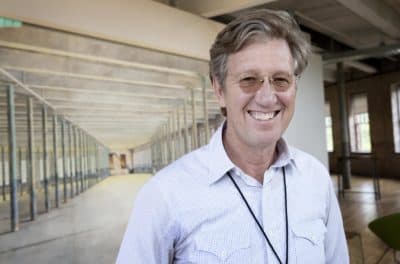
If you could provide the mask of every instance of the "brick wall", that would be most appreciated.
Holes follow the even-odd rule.
[[[395,154],[394,149],[392,120],[391,99],[390,97],[392,84],[400,82],[400,72],[393,72],[374,76],[363,79],[346,83],[346,102],[348,109],[348,113],[350,113],[349,105],[351,94],[366,93],[368,98],[368,108],[370,123],[370,130],[372,149],[372,154],[376,157],[377,169],[380,176],[400,179],[400,154]],[[325,87],[325,99],[330,102],[332,119],[334,143],[334,151],[329,154],[329,163],[331,172],[338,172],[338,159],[341,154],[341,133],[339,106],[339,95],[337,86],[335,85]],[[352,161],[352,174],[371,175],[372,161],[367,158],[365,159]],[[362,157],[364,155],[352,153],[352,156]]]

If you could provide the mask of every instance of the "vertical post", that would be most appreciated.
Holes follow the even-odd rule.
[[[205,76],[202,76],[202,81],[203,85],[202,85],[203,103],[204,122],[205,136],[205,144],[207,144],[209,140],[210,133],[209,128],[208,112],[207,93],[207,80]]]
[[[158,129],[157,134],[157,149],[156,147],[157,155],[157,171],[161,168],[162,160],[162,126]]]
[[[182,155],[181,150],[182,149],[181,145],[182,147],[181,140],[182,142],[181,131],[180,115],[179,106],[177,109],[177,151],[178,149],[177,153],[177,157],[181,156]]]
[[[63,193],[64,203],[68,202],[67,201],[67,172],[66,155],[65,136],[65,120],[63,119],[61,119],[61,141],[62,155],[63,173]]]
[[[95,141],[95,165],[96,177],[98,181],[100,179],[100,175],[99,160],[99,146],[97,141]],[[132,168],[133,166],[133,151],[132,153]]]
[[[166,137],[166,141],[167,155],[166,164],[170,163],[171,161],[171,155],[170,134],[170,122],[169,118],[168,118],[165,129]]]
[[[70,179],[70,197],[72,198],[74,195],[74,190],[73,177],[74,175],[73,170],[73,153],[72,149],[73,145],[72,136],[72,132],[71,134],[72,127],[71,123],[68,123],[67,128],[68,132],[69,158],[69,164],[70,170],[69,175]]]
[[[53,118],[53,152],[54,164],[55,190],[55,205],[58,209],[59,205],[59,184],[58,165],[58,157],[57,152],[58,148],[57,135],[57,117],[56,113],[53,113],[52,120]]]
[[[196,112],[194,88],[192,88],[191,90],[191,94],[192,112],[192,150],[197,148],[198,144],[197,135],[197,127],[196,116]]]
[[[74,152],[75,163],[74,161],[75,167],[75,182],[76,194],[80,194],[79,181],[80,174],[79,169],[79,165],[78,148],[78,135],[77,128],[75,127],[73,127],[74,143]]]
[[[187,109],[187,103],[185,99],[184,100],[183,104],[184,116],[184,153],[188,153],[189,152],[189,148],[188,129]]]
[[[350,152],[348,118],[347,108],[346,101],[345,82],[344,75],[343,62],[339,62],[337,65],[337,81],[339,88],[339,96],[340,116],[341,126],[342,148],[342,164],[343,186],[346,190],[347,189],[351,188],[351,175],[350,158],[349,160]]]
[[[171,151],[171,162],[175,161],[176,159],[176,142],[175,125],[174,112],[171,113],[170,124],[170,133]]]
[[[36,197],[35,174],[36,170],[35,169],[34,143],[34,134],[33,113],[33,109],[32,98],[28,97],[27,99],[27,103],[28,135],[28,161],[27,159],[28,168],[27,172],[30,198],[30,216],[31,220],[35,220],[37,213]]]
[[[47,139],[48,141],[47,132],[48,129],[47,124],[47,107],[43,104],[42,111],[42,131],[43,151],[43,170],[44,188],[44,192],[45,212],[49,212],[50,207],[49,194],[48,166],[48,152]]]
[[[85,133],[82,129],[82,155],[83,163],[84,179],[84,183],[85,191],[88,187],[88,173],[87,164],[86,147],[86,138]]]
[[[4,202],[6,199],[6,195],[5,188],[6,182],[5,177],[6,179],[5,164],[5,154],[4,147],[2,144],[1,148],[1,152],[2,168],[2,194]]]
[[[163,166],[165,166],[168,162],[168,149],[167,140],[168,142],[167,133],[167,124],[165,124],[162,126],[163,142]]]
[[[92,143],[90,139],[89,135],[86,135],[86,159],[88,174],[89,181],[92,176],[92,163],[91,156],[92,147],[91,143]]]
[[[90,172],[90,160],[89,145],[88,136],[85,132],[84,134],[85,142],[85,152],[86,160],[85,158],[86,164],[86,188],[89,188]]]
[[[18,154],[19,170],[19,179],[17,179],[17,192],[19,189],[20,196],[24,195],[23,194],[22,181],[22,172],[23,168],[22,163],[23,160],[22,149],[20,146],[18,149]]]
[[[9,145],[8,143],[9,149],[9,180],[10,192],[11,226],[11,231],[18,231],[19,227],[19,213],[17,192],[16,169],[16,139],[15,116],[15,111],[14,88],[12,85],[7,85],[7,94],[8,116],[8,135]]]
[[[83,145],[82,132],[79,128],[78,132],[79,144],[79,155],[80,173],[81,178],[80,176],[81,184],[80,182],[81,191],[82,193],[85,189],[84,182],[84,172],[83,155]]]

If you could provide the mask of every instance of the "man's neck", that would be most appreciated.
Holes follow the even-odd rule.
[[[263,183],[264,175],[265,171],[270,167],[277,158],[276,143],[269,146],[265,148],[250,148],[244,145],[240,145],[227,139],[223,133],[223,144],[227,154],[234,164],[242,170],[248,175],[254,178],[262,184]]]

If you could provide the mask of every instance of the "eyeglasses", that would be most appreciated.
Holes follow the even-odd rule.
[[[249,74],[239,78],[238,83],[243,92],[248,93],[254,93],[258,91],[262,86],[266,79],[274,90],[278,92],[283,92],[288,90],[300,77],[297,75],[282,73],[284,74],[277,74],[266,78],[255,75]]]

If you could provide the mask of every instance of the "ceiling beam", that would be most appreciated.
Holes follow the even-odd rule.
[[[127,0],[116,0],[112,1],[100,0],[78,0],[60,1],[46,0],[36,1],[14,0],[2,0],[0,6],[0,16],[11,18],[46,27],[98,38],[161,51],[205,60],[209,59],[209,49],[217,33],[223,28],[222,24],[189,13],[154,1],[142,0],[131,1]],[[104,19],[106,18],[118,18],[116,19]]]
[[[343,62],[355,61],[369,58],[378,57],[385,57],[400,54],[400,44],[393,44],[395,45],[390,45],[371,48],[355,50],[337,53],[327,53],[322,55],[324,65],[325,64],[330,64],[334,63]]]
[[[106,64],[123,67],[143,70],[155,72],[168,73],[187,76],[196,78],[200,77],[200,73],[173,68],[134,62],[115,59],[85,54],[77,53],[61,50],[47,48],[19,43],[0,40],[0,47],[25,51],[61,57],[77,59],[90,62]]]
[[[378,29],[385,34],[393,39],[399,40],[400,36],[400,18],[399,14],[381,0],[335,0],[350,10],[361,18],[367,21]]]
[[[54,71],[46,69],[42,69],[22,67],[7,65],[1,65],[1,67],[5,69],[25,72],[39,74],[52,75],[73,78],[91,80],[98,81],[118,83],[129,84],[133,85],[148,86],[164,88],[171,89],[188,89],[184,85],[169,84],[154,82],[142,81],[126,79],[117,78],[100,76],[101,75],[91,75],[75,73],[58,71]],[[201,89],[200,87],[196,89]]]
[[[137,92],[123,92],[111,90],[87,89],[67,87],[55,86],[42,85],[26,84],[34,90],[40,90],[41,92],[48,91],[52,91],[59,92],[64,94],[69,93],[80,94],[78,93],[87,94],[93,94],[113,96],[120,96],[123,98],[127,96],[132,96],[136,98],[161,99],[170,99],[175,101],[178,99],[185,99],[189,96],[189,92],[188,88],[184,93],[180,92],[177,94],[171,94],[167,95]],[[213,102],[217,103],[216,98],[208,98],[208,102]],[[195,101],[202,101],[203,99],[199,96],[195,97]]]
[[[363,45],[358,40],[354,38],[336,30],[323,24],[316,20],[309,17],[298,11],[294,11],[294,14],[296,18],[301,24],[321,33],[327,35],[336,40],[349,46],[355,48],[360,47]]]
[[[204,0],[200,1],[196,0],[178,0],[174,2],[177,8],[185,10],[191,13],[197,14],[204,17],[212,17],[230,13],[237,11],[255,6],[272,2],[277,0],[221,0],[217,1],[213,0]]]

